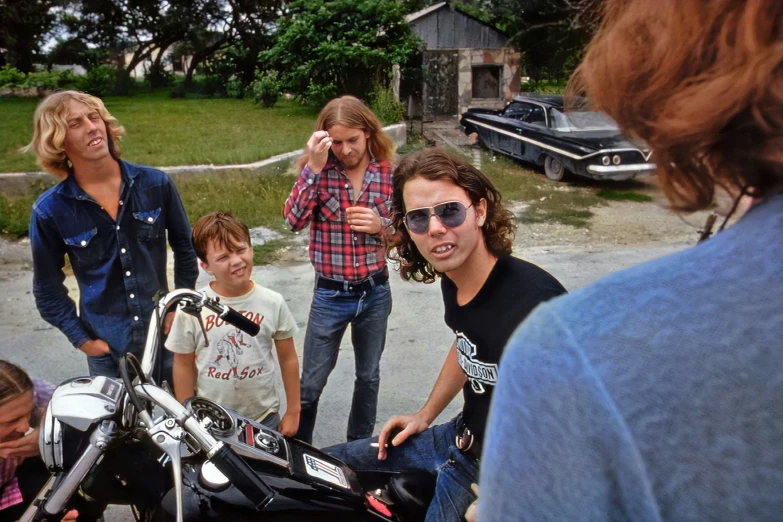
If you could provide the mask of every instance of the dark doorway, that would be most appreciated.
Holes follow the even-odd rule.
[[[501,96],[500,88],[501,82],[501,66],[474,66],[472,69],[472,97],[475,99],[499,99]]]

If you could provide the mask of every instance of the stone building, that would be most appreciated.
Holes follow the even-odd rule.
[[[445,1],[405,16],[414,34],[424,41],[424,49],[410,60],[407,70],[420,72],[403,79],[400,89],[400,100],[406,105],[408,117],[423,117],[427,119],[455,116],[472,107],[501,108],[520,90],[520,53],[508,46],[508,38],[504,33],[466,13],[452,7]]]

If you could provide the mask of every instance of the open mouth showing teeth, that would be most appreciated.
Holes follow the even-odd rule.
[[[88,143],[88,146],[92,147],[93,146],[99,145],[102,141],[102,139],[100,138],[96,138]]]
[[[455,247],[452,245],[443,245],[445,246],[440,246],[434,249],[433,252],[436,253],[444,253],[449,251]]]

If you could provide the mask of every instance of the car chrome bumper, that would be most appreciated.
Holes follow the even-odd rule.
[[[637,163],[639,164],[616,165],[611,165],[607,166],[601,165],[588,165],[586,168],[587,172],[591,174],[596,178],[601,179],[628,179],[640,174],[654,171],[657,166],[653,163]]]

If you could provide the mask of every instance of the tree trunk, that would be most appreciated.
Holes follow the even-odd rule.
[[[127,73],[131,75],[136,66],[141,63],[147,58],[149,57],[151,53],[154,49],[153,42],[145,42],[147,43],[140,44],[134,53],[129,64],[125,68]]]
[[[194,72],[197,66],[206,59],[215,53],[224,45],[228,42],[228,38],[224,37],[213,44],[202,49],[195,51],[191,58],[184,81],[184,87],[189,88],[192,84],[192,80]]]

